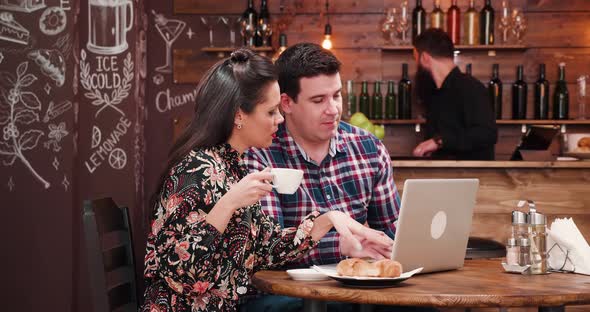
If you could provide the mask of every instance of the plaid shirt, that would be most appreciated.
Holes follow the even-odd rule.
[[[304,171],[302,186],[293,194],[279,194],[274,191],[261,200],[263,211],[274,218],[284,227],[298,226],[303,218],[313,211],[318,210],[322,213],[332,210],[344,211],[360,223],[367,222],[371,228],[383,231],[393,239],[395,232],[395,222],[398,217],[400,202],[399,195],[395,186],[389,153],[381,142],[372,135],[361,129],[340,121],[336,136],[331,140],[328,155],[320,164],[309,158],[293,139],[285,128],[285,124],[281,124],[272,145],[265,149],[252,148],[246,154],[245,161],[250,171],[260,171],[267,167],[288,168],[300,169]],[[296,264],[303,265],[336,263],[345,258],[340,252],[338,232],[332,230],[322,238],[318,246]]]

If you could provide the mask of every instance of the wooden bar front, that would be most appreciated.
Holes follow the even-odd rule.
[[[556,217],[572,217],[585,238],[590,238],[590,197],[588,193],[590,189],[590,162],[585,161],[571,162],[532,162],[498,161],[483,162],[473,161],[399,161],[393,160],[394,178],[399,191],[403,193],[403,184],[406,179],[433,178],[478,178],[480,183],[474,215],[471,235],[481,237],[493,239],[504,243],[510,235],[511,211],[515,210],[519,200],[529,199],[535,201],[538,211],[547,215],[549,226]]]

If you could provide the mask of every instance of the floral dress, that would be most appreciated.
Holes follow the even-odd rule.
[[[310,232],[317,213],[312,213],[296,228],[283,229],[272,219],[263,213],[259,203],[238,209],[231,218],[223,234],[205,220],[206,214],[228,190],[249,172],[238,153],[228,143],[214,147],[191,151],[181,162],[171,169],[162,189],[152,217],[151,229],[147,239],[144,276],[146,281],[145,301],[140,311],[235,311],[240,297],[252,290],[249,285],[251,276],[258,270],[280,267],[286,262],[302,256],[318,243],[311,239]]]

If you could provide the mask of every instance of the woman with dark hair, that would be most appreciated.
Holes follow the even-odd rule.
[[[280,95],[275,68],[269,59],[257,55],[247,49],[238,49],[228,58],[217,63],[207,72],[197,87],[195,117],[174,146],[155,201],[145,259],[146,290],[141,311],[235,311],[240,297],[249,291],[250,278],[256,271],[277,267],[304,255],[333,227],[346,239],[352,240],[359,248],[363,248],[355,236],[389,247],[393,242],[383,234],[365,227],[342,212],[332,211],[320,215],[317,211],[307,216],[297,228],[282,229],[274,220],[263,213],[258,201],[270,192],[273,175],[268,169],[250,174],[242,159],[243,152],[251,147],[268,147],[279,124],[284,120],[279,111]]]

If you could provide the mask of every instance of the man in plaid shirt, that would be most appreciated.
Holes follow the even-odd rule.
[[[342,110],[340,63],[331,52],[311,43],[300,43],[285,50],[276,62],[279,73],[279,83],[281,90],[281,107],[286,121],[281,124],[272,145],[265,149],[250,149],[245,159],[250,171],[260,171],[267,167],[300,169],[304,171],[302,186],[293,195],[273,193],[261,200],[261,204],[266,213],[273,217],[284,227],[297,226],[305,216],[315,210],[322,212],[337,210],[347,212],[359,222],[381,231],[394,239],[396,221],[398,216],[400,201],[393,179],[389,153],[379,140],[368,132],[340,121]],[[389,258],[391,250],[363,243],[363,250],[356,250],[349,239],[342,239],[335,230],[323,237],[318,246],[296,265],[303,265],[336,263],[348,256],[353,257]]]

